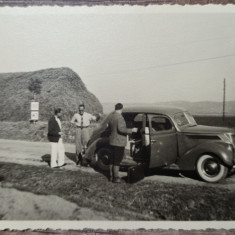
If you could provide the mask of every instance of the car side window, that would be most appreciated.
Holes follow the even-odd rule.
[[[164,117],[152,117],[151,121],[151,125],[152,131],[157,132],[170,130],[172,129],[172,125],[168,118]]]
[[[142,129],[143,119],[143,114],[141,113],[142,114],[137,114],[134,119],[133,122],[134,120],[134,127],[136,127],[140,129],[141,127]]]
[[[135,128],[133,127],[141,128],[142,126],[143,118],[143,114],[141,113],[124,113],[123,116],[125,120],[127,128]]]

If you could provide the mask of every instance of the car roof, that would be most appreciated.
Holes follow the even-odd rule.
[[[173,115],[180,112],[183,112],[188,111],[184,108],[173,106],[167,106],[151,105],[147,105],[145,106],[134,106],[126,107],[123,109],[123,113],[133,112],[134,113],[153,113],[160,114]]]

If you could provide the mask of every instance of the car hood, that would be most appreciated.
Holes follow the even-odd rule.
[[[196,126],[190,126],[182,128],[181,131],[185,133],[189,133],[204,134],[226,133],[231,133],[235,134],[235,129],[231,128],[221,127],[208,126],[202,125],[198,125]]]
[[[99,124],[93,129],[91,136],[90,137],[90,141],[89,139],[88,145],[89,145],[97,139],[101,137],[104,132],[106,128],[106,127]]]

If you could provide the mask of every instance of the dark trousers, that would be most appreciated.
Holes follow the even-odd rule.
[[[109,160],[109,164],[111,165],[120,166],[121,161],[123,160],[124,155],[125,147],[113,146],[111,146],[112,150],[112,153]]]

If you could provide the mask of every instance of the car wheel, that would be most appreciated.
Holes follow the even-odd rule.
[[[197,170],[198,174],[204,181],[214,183],[218,182],[226,177],[228,172],[228,168],[221,164],[218,159],[210,155],[206,154],[207,155],[203,155],[198,159],[197,164]]]
[[[97,158],[97,165],[101,170],[108,171],[109,169],[109,160],[110,156],[112,153],[111,154],[111,149],[107,147],[103,147],[101,148],[96,152]]]

